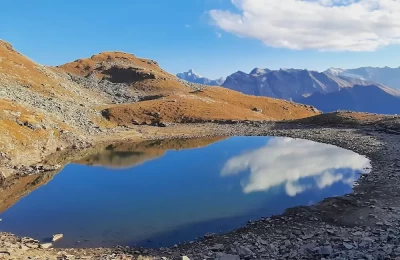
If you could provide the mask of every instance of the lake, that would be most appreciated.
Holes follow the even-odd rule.
[[[215,138],[150,141],[139,143],[124,143],[105,146],[97,152],[66,166],[47,183],[27,195],[1,214],[0,230],[10,232],[20,236],[28,236],[46,242],[53,234],[62,233],[65,237],[53,245],[57,247],[91,247],[121,245],[152,247],[170,246],[180,242],[192,241],[210,232],[215,233],[226,232],[244,226],[247,221],[282,213],[288,208],[301,205],[311,205],[327,197],[338,196],[351,192],[354,183],[362,172],[371,166],[368,159],[351,151],[329,145],[298,139],[270,137],[221,137]]]

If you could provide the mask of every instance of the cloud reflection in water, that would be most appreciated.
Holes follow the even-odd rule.
[[[263,147],[259,149],[247,152],[241,155],[233,157],[226,162],[221,172],[221,176],[227,176],[238,175],[245,171],[249,171],[249,176],[241,181],[244,193],[267,191],[272,188],[284,185],[287,195],[292,196],[303,192],[308,189],[313,188],[323,189],[332,185],[340,181],[345,184],[352,185],[356,178],[357,173],[365,168],[370,166],[368,159],[351,151],[329,145],[303,140],[287,138],[271,138],[269,142]],[[314,180],[304,185],[305,178]]]

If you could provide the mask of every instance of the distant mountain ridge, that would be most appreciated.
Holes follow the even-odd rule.
[[[324,112],[330,112],[340,110],[349,110],[359,112],[364,112],[384,114],[400,114],[400,91],[393,90],[389,88],[380,86],[372,85],[364,86],[356,85],[351,88],[346,88],[339,91],[326,94],[316,93],[311,96],[298,99],[295,101],[305,104],[314,106]]]
[[[365,85],[371,84],[371,82],[366,81],[356,78],[351,78],[343,76],[336,76],[321,72],[297,69],[286,69],[274,70],[255,68],[249,74],[239,71],[229,76],[222,85],[224,87],[241,92],[246,94],[258,96],[265,96],[288,100],[294,100],[303,97],[309,96],[315,93],[328,93],[338,91],[343,88],[351,87],[356,84]]]
[[[176,74],[177,77],[184,80],[194,83],[206,85],[215,86],[219,86],[223,84],[224,82],[224,78],[215,79],[215,80],[210,79],[203,77],[196,73],[191,69],[187,72],[185,72]]]
[[[379,83],[395,89],[400,89],[400,67],[396,68],[384,67],[362,67],[354,69],[349,69],[331,68],[325,71],[326,74],[337,76],[344,76],[352,78],[356,78],[360,79]]]
[[[376,77],[377,73],[372,73],[366,74],[363,68],[356,70],[330,69],[324,72],[313,71],[298,69],[285,69],[275,70],[255,68],[249,74],[239,71],[228,76],[226,80],[222,86],[245,94],[259,96],[264,96],[288,100],[313,106],[324,112],[329,112],[339,110],[351,110],[361,112],[392,114],[396,114],[400,113],[400,89],[393,89],[383,84],[372,81]],[[400,69],[399,74],[395,77],[393,73],[391,82],[395,82],[395,78],[400,81]],[[396,70],[391,68],[391,73]]]

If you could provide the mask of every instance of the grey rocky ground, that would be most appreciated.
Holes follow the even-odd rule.
[[[12,257],[21,255],[21,250],[37,255],[43,259],[55,257],[62,259],[187,259],[182,256],[192,259],[343,259],[400,259],[400,187],[400,134],[377,126],[342,128],[274,123],[256,123],[218,124],[201,124],[193,126],[211,130],[216,135],[260,135],[283,136],[306,139],[335,145],[343,148],[352,150],[369,158],[372,164],[372,172],[363,174],[351,194],[335,198],[328,198],[312,206],[293,208],[278,216],[271,216],[252,222],[245,227],[226,234],[210,235],[193,242],[155,250],[117,247],[112,249],[47,249],[32,249],[23,241],[7,234],[1,234],[0,245],[0,253],[7,259],[23,259]],[[10,243],[17,246],[11,248]],[[34,243],[28,239],[28,243]]]

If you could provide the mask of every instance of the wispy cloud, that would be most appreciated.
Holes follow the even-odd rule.
[[[266,191],[274,187],[284,185],[286,192],[289,196],[293,196],[310,188],[317,188],[322,189],[330,186],[340,181],[347,185],[351,185],[356,178],[356,173],[369,166],[369,160],[366,158],[351,151],[342,149],[337,147],[304,140],[296,140],[288,138],[274,138],[264,147],[229,159],[224,166],[221,173],[222,176],[229,176],[238,174],[244,171],[249,171],[249,176],[242,180],[243,192],[248,193],[260,191]],[[307,178],[312,178],[314,182],[305,184],[301,181]],[[350,169],[345,175],[340,169]]]
[[[372,51],[380,47],[400,43],[400,0],[268,0],[230,0],[239,9],[239,13],[223,10],[212,10],[208,13],[219,28],[242,37],[249,37],[263,41],[267,46],[295,49],[314,49],[326,51]]]
[[[222,38],[222,34],[220,32],[216,32],[216,36],[219,38]]]

